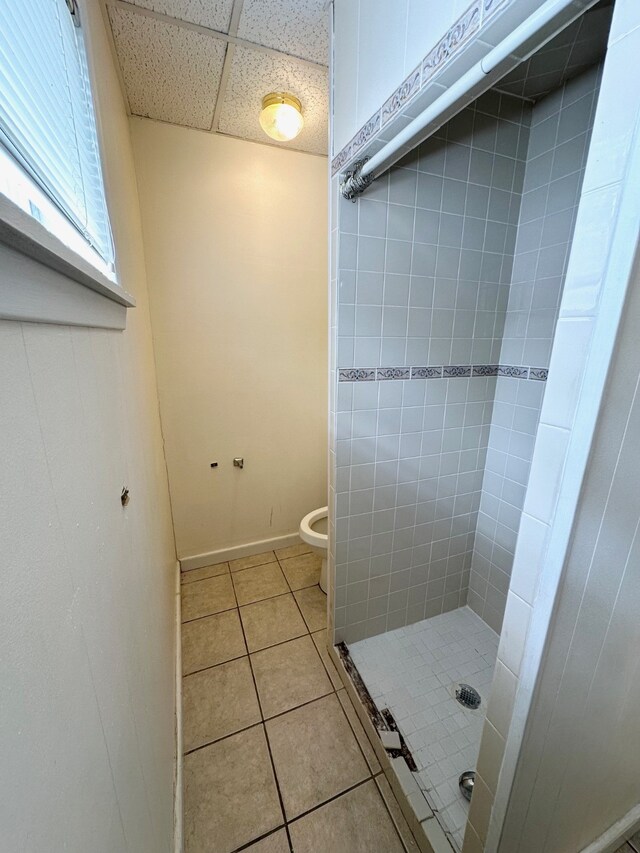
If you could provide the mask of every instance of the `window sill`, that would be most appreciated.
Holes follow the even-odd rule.
[[[0,193],[0,319],[124,329],[126,325],[126,309],[136,306],[134,298],[111,281],[49,232],[36,220],[18,207],[5,196]]]

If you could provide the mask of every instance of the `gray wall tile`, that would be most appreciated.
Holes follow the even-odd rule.
[[[337,367],[498,364],[547,366],[557,315],[567,253],[571,237],[597,83],[597,71],[569,83],[534,107],[492,91],[461,113],[371,187],[354,203],[339,201]],[[337,636],[364,637],[468,603],[496,630],[502,619],[544,384],[510,377],[473,377],[466,378],[338,383],[336,393],[335,475],[331,476],[339,524],[335,531]]]

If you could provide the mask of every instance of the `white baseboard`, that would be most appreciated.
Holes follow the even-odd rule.
[[[286,535],[258,541],[196,555],[185,557],[180,559],[181,568],[183,572],[231,560],[254,555],[266,551],[298,544],[300,540],[297,532]]]
[[[629,838],[640,828],[640,804],[635,806],[625,815],[597,839],[581,851],[581,853],[613,853]]]
[[[175,748],[176,752],[174,786],[174,853],[183,853],[183,730],[182,707],[182,657],[181,634],[181,600],[180,595],[181,573],[180,562],[176,561],[175,593],[175,732]]]

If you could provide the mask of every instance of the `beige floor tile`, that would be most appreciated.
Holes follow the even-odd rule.
[[[259,554],[233,560],[229,561],[230,569],[233,572],[268,563],[275,562],[276,559],[274,551],[268,551]]]
[[[309,635],[252,654],[251,660],[263,714],[265,718],[287,711],[332,692],[332,686],[318,653]]]
[[[301,542],[298,544],[294,544],[294,545],[275,550],[275,554],[278,560],[295,557],[312,552],[310,546],[305,543]]]
[[[219,741],[186,756],[184,764],[184,823],[185,853],[228,853],[278,827],[283,821],[275,782],[262,724]]]
[[[343,684],[339,674],[330,656],[327,646],[327,630],[323,629],[312,634],[312,638],[320,655],[334,687],[337,690],[342,688]]]
[[[253,725],[262,720],[248,657],[243,657],[185,677],[183,681],[183,719],[184,752],[189,751]]]
[[[407,853],[420,853],[419,848],[389,784],[383,772],[375,776],[375,782],[391,816],[394,825],[404,844]]]
[[[339,794],[368,776],[369,772],[353,734],[336,696],[332,694],[267,721],[266,726],[272,754],[287,817],[291,819]],[[331,847],[317,846],[315,850],[331,850]]]
[[[294,853],[317,853],[322,850],[334,853],[404,853],[402,844],[374,782],[369,781],[294,822],[289,827],[293,845]]]
[[[182,621],[185,622],[236,607],[236,602],[230,574],[226,573],[222,575],[183,585],[181,592],[181,603]]]
[[[187,571],[181,572],[181,583],[186,584],[212,577],[221,575],[229,572],[229,566],[228,562],[218,564]]]
[[[237,610],[230,610],[218,614],[187,623],[182,626],[182,654],[183,674],[185,675],[246,655],[247,651]]]
[[[316,585],[319,581],[322,558],[315,554],[310,553],[281,560],[280,564],[290,586],[292,590],[295,590]]]
[[[237,599],[239,605],[247,604],[286,593],[290,590],[284,576],[277,562],[235,572],[232,576]]]
[[[380,773],[381,767],[372,745],[368,737],[345,689],[340,689],[337,694],[339,700],[352,728],[372,774]]]
[[[327,622],[327,596],[321,591],[320,586],[315,586],[295,591],[294,595],[306,622],[310,632],[314,632],[326,628]]]
[[[240,612],[248,646],[250,653],[297,637],[307,633],[306,627],[291,593],[241,607]]]
[[[243,853],[290,853],[290,848],[285,829],[281,829],[244,849]]]

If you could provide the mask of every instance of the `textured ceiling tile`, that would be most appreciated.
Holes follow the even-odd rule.
[[[228,31],[233,4],[233,0],[127,0],[135,5],[161,13],[165,14],[177,19],[193,23],[224,32]]]
[[[326,9],[326,0],[244,0],[238,31],[238,37],[279,50],[285,53],[328,65],[328,13]]]
[[[208,130],[211,126],[227,44],[220,39],[119,8],[110,7],[109,12],[116,48],[132,114]]]
[[[221,132],[260,142],[271,142],[279,147],[290,148],[326,155],[328,151],[328,71],[321,69],[316,69],[287,56],[278,56],[242,47],[236,47],[220,116],[219,128]],[[303,129],[297,138],[288,143],[280,143],[269,139],[259,126],[259,116],[263,95],[273,91],[286,91],[292,93],[300,100],[305,121]]]

